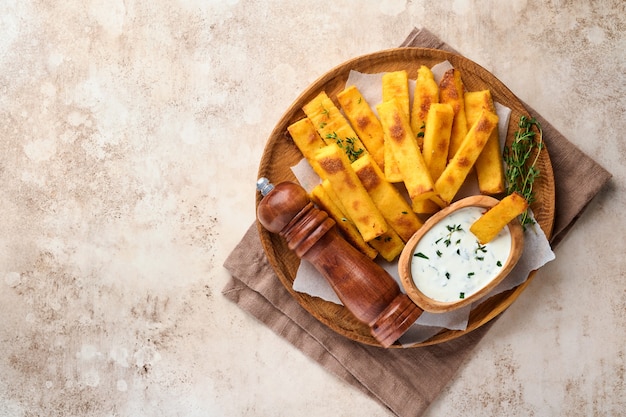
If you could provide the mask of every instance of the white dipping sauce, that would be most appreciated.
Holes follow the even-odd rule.
[[[411,272],[412,278],[419,290],[429,298],[442,302],[457,301],[468,297],[480,290],[496,277],[507,261],[511,250],[511,235],[508,227],[504,227],[494,239],[485,245],[480,245],[477,239],[470,231],[470,227],[483,213],[487,209],[479,207],[466,207],[455,211],[441,220],[424,234],[416,246],[411,261]]]

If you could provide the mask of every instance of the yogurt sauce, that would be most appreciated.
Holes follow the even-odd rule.
[[[479,207],[466,207],[455,211],[444,218],[426,232],[415,247],[411,262],[411,274],[417,288],[429,298],[442,302],[451,302],[466,298],[480,290],[496,277],[507,261],[511,250],[511,235],[508,227],[504,227],[494,239],[485,245],[480,245],[476,238],[470,231],[470,227],[482,214],[487,209]]]

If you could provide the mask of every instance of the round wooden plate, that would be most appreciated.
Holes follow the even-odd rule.
[[[395,48],[355,58],[340,65],[322,76],[305,90],[286,111],[269,137],[259,168],[259,177],[266,177],[273,183],[296,180],[290,169],[302,159],[302,155],[287,134],[287,126],[304,117],[302,107],[323,90],[335,101],[336,94],[344,89],[350,70],[366,73],[377,73],[401,70],[407,70],[410,79],[414,79],[421,64],[430,67],[447,60],[456,68],[460,70],[466,91],[491,90],[493,100],[509,107],[511,114],[506,143],[511,144],[521,115],[530,116],[522,104],[506,86],[481,66],[461,56],[439,50],[419,48]],[[381,346],[371,335],[367,326],[357,321],[345,307],[293,290],[292,286],[300,261],[287,247],[283,238],[266,230],[257,222],[261,241],[269,261],[281,282],[302,307],[331,329],[355,341],[376,346]],[[428,340],[410,347],[424,346],[445,342],[465,334],[485,324],[498,315],[514,302],[535,275],[531,273],[528,280],[516,288],[492,297],[471,310],[467,329],[462,331],[443,330]],[[551,235],[555,211],[555,192],[553,172],[547,148],[543,148],[537,165],[541,173],[534,186],[536,201],[531,205],[537,221],[547,236]],[[256,206],[262,197],[257,193]],[[397,344],[391,347],[403,347]]]

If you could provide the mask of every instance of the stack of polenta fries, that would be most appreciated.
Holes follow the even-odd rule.
[[[424,224],[421,217],[430,215],[450,204],[470,173],[475,171],[481,194],[495,195],[505,192],[504,170],[497,129],[498,121],[490,91],[465,92],[460,72],[454,68],[447,71],[438,84],[428,66],[421,66],[418,71],[412,104],[410,100],[408,75],[406,71],[385,72],[382,79],[382,102],[376,106],[377,115],[355,86],[348,86],[336,96],[339,107],[323,91],[302,108],[306,116],[288,127],[289,134],[306,159],[322,180],[311,192],[311,199],[332,217],[347,240],[371,259],[381,256],[388,261],[396,260],[409,238]],[[486,225],[492,229],[502,227],[491,221]]]

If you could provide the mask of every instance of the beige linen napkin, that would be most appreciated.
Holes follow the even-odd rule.
[[[354,342],[334,332],[319,322],[297,303],[277,279],[265,255],[254,223],[224,263],[232,276],[222,293],[331,372],[376,399],[398,416],[420,416],[447,384],[463,361],[489,329],[488,324],[460,338],[433,346],[408,349],[382,349]],[[541,121],[554,172],[556,187],[556,215],[552,243],[553,247],[563,238],[591,200],[611,178],[611,174],[578,149],[537,114],[527,109]],[[426,29],[414,29],[401,46],[425,47],[452,50]]]

